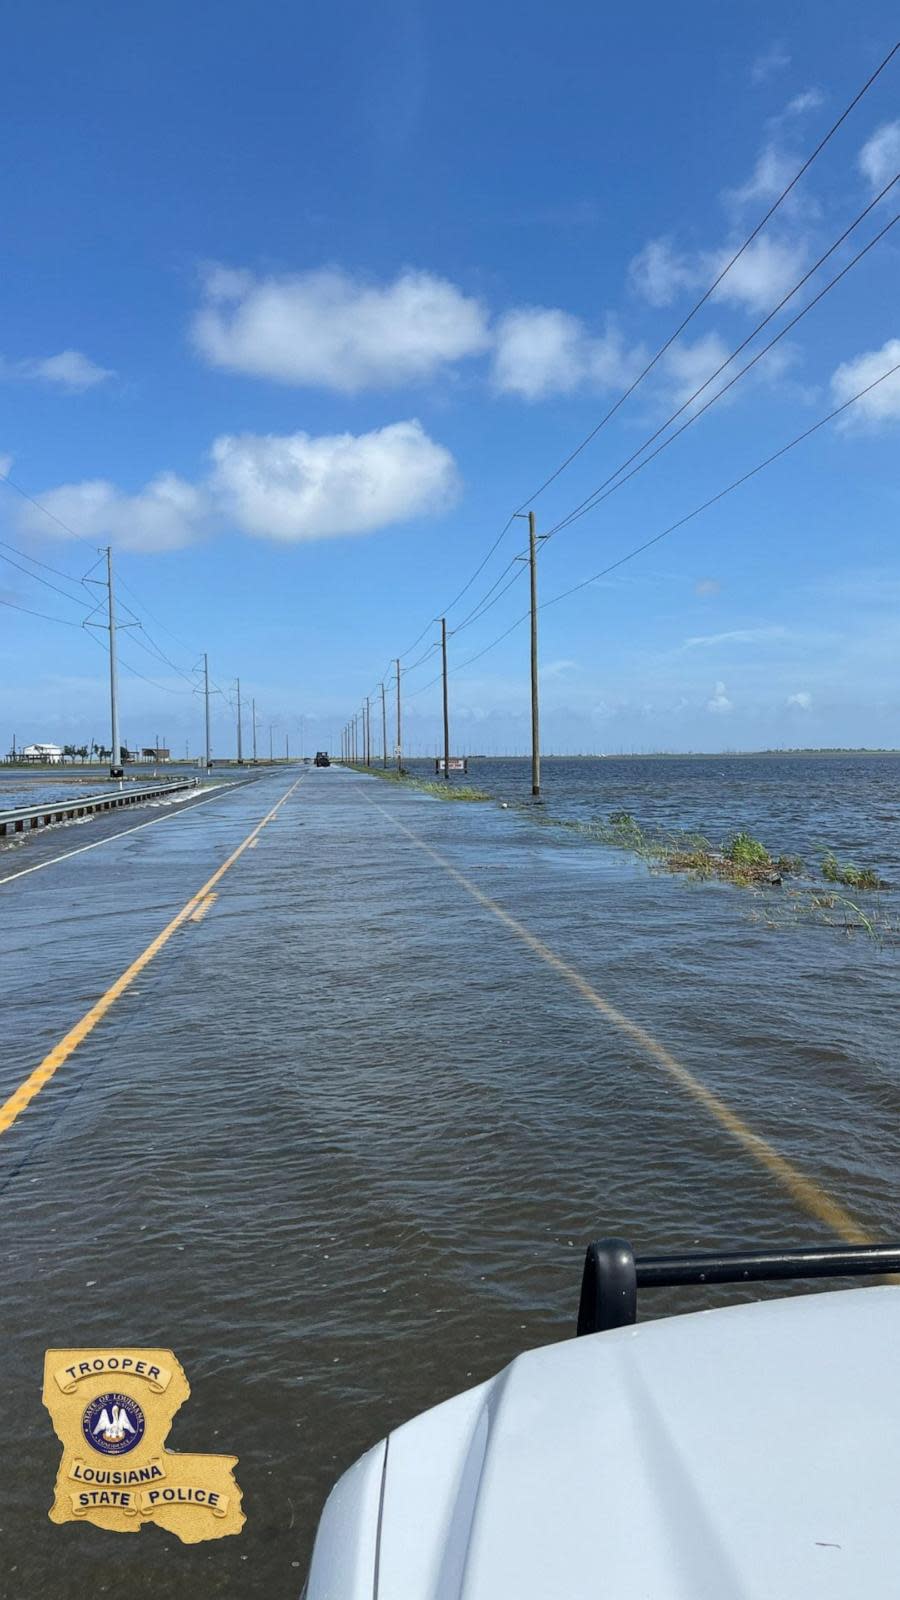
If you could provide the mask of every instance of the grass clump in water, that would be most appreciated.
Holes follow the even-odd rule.
[[[734,866],[741,869],[751,869],[763,867],[771,867],[771,857],[765,846],[749,834],[742,831],[733,837],[723,852],[726,859]]]
[[[457,786],[443,782],[436,782],[411,779],[409,783],[419,791],[430,794],[444,800],[467,802],[482,802],[492,800],[492,796],[472,786]]]
[[[465,803],[492,801],[493,796],[470,785],[455,785],[444,780],[436,782],[417,778],[403,770],[399,771],[395,768],[370,767],[359,763],[347,763],[353,771],[385,781],[398,783],[420,792],[426,793],[443,800],[464,802]]]
[[[839,861],[832,852],[828,852],[822,861],[822,873],[827,882],[839,883],[857,890],[872,890],[886,888],[887,885],[873,868],[856,866],[852,863]]]

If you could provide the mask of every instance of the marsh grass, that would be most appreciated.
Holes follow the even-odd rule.
[[[874,890],[888,888],[887,883],[881,879],[875,869],[867,867],[861,868],[849,862],[840,862],[830,850],[823,859],[821,868],[823,877],[830,883],[837,883],[858,890]]]
[[[368,767],[363,764],[351,764],[352,770],[385,781],[396,783],[442,800],[469,803],[487,802],[495,798],[487,793],[469,785],[455,785],[452,781],[448,783],[444,780],[435,782],[414,777],[404,771],[393,768]]]

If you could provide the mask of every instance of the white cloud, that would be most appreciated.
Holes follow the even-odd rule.
[[[531,401],[553,393],[569,393],[582,386],[605,389],[627,386],[646,357],[641,349],[627,350],[622,334],[610,320],[604,334],[594,338],[580,319],[557,308],[532,307],[516,309],[503,316],[497,326],[492,379],[498,392],[516,394]]]
[[[788,707],[794,707],[803,710],[808,710],[812,704],[812,695],[806,691],[799,691],[788,696],[786,703]]]
[[[26,358],[16,362],[5,362],[0,357],[0,377],[48,383],[71,392],[82,392],[115,377],[114,372],[101,367],[77,350],[67,349],[56,355],[44,358]]]
[[[649,241],[630,263],[628,271],[632,287],[653,306],[662,307],[670,305],[683,290],[697,287],[703,275],[703,268],[699,261],[678,252],[669,238],[661,237]]]
[[[712,697],[707,703],[707,709],[711,712],[718,714],[729,714],[733,709],[733,704],[726,694],[726,685],[721,681],[716,681],[714,688],[714,693]]]
[[[429,438],[417,420],[394,423],[359,437],[349,434],[313,437],[301,432],[286,437],[248,435],[219,437],[213,444],[212,488],[223,510],[245,533],[289,542],[371,532],[380,527],[446,508],[456,495],[458,481],[452,454]]]
[[[559,659],[543,664],[540,669],[540,675],[542,679],[554,679],[562,677],[578,669],[578,663],[572,659]]]
[[[798,277],[806,260],[806,245],[799,239],[792,242],[762,233],[743,252],[714,291],[713,299],[742,305],[753,311],[766,310],[781,298]],[[669,240],[652,240],[629,265],[631,285],[653,305],[661,307],[671,304],[683,290],[706,288],[719,274],[734,254],[734,247],[725,246],[715,252],[700,252],[693,256],[678,253]],[[773,155],[771,161],[762,156],[752,177],[744,188],[729,192],[726,199],[743,201],[754,198],[765,200],[785,186],[778,181],[790,169]]]
[[[684,650],[697,648],[714,647],[729,644],[742,644],[757,645],[787,638],[787,631],[778,625],[753,629],[738,629],[707,636],[694,636],[687,639],[682,647]]]
[[[14,457],[10,454],[0,454],[0,477],[8,477],[11,472],[14,461]]]
[[[349,393],[367,388],[417,382],[432,376],[448,363],[483,351],[489,343],[486,315],[482,305],[448,281],[425,272],[405,271],[388,285],[369,284],[333,267],[286,277],[258,279],[249,273],[217,268],[208,273],[204,284],[206,304],[193,319],[192,336],[196,348],[212,365],[293,385],[318,385]]]
[[[752,311],[766,310],[779,301],[800,275],[807,255],[804,246],[798,242],[792,243],[762,234],[753,241],[731,268],[715,292],[715,299],[742,304]],[[733,252],[725,247],[714,261],[714,274],[721,270]]]
[[[900,169],[900,119],[881,126],[861,149],[858,160],[860,169],[871,185],[873,191],[879,191]]]
[[[683,339],[672,345],[664,358],[666,376],[670,380],[674,397],[680,403],[690,398],[701,385],[726,362],[729,355],[729,348],[718,334],[711,332],[702,336],[692,343]]]
[[[493,372],[495,386],[501,392],[518,394],[528,399],[535,399],[550,393],[570,392],[580,384],[584,376],[583,348],[587,337],[585,328],[579,319],[561,310],[535,307],[513,311],[502,318],[497,328]]]
[[[204,492],[172,473],[161,473],[136,494],[127,494],[106,480],[90,480],[45,491],[37,497],[44,508],[82,538],[131,550],[156,551],[178,548],[195,542],[202,535],[209,507]],[[52,531],[55,537],[66,537],[64,529],[49,521],[36,506],[25,504],[19,512],[20,526],[41,537]]]
[[[695,585],[695,593],[698,597],[705,598],[716,596],[720,593],[722,586],[720,580],[712,578],[704,578],[697,581]]]
[[[770,201],[778,196],[785,188],[798,169],[798,162],[774,145],[769,143],[761,152],[750,178],[741,187],[726,192],[727,199],[739,205],[757,202]]]
[[[775,42],[755,59],[751,66],[750,74],[752,82],[757,85],[767,82],[774,76],[785,69],[790,65],[791,59],[783,44],[779,42]]]
[[[825,103],[825,96],[819,89],[813,88],[794,97],[785,108],[784,116],[801,116],[812,110],[818,109]]]
[[[841,404],[882,377],[884,373],[900,363],[900,337],[887,341],[881,349],[864,353],[840,365],[831,377],[831,390],[835,404]],[[900,422],[900,372],[896,372],[860,400],[845,414],[848,425],[852,421],[877,427]]]

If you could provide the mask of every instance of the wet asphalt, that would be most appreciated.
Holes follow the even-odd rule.
[[[3,1269],[4,1403],[0,1434],[0,1591],[26,1599],[127,1591],[142,1598],[298,1595],[320,1507],[337,1473],[399,1421],[494,1372],[519,1350],[573,1333],[583,1245],[598,1233],[622,1233],[644,1248],[826,1241],[827,1231],[665,1076],[416,842],[421,841],[516,918],[728,1101],[741,1117],[882,1238],[897,1224],[898,1089],[883,1043],[846,1021],[864,999],[836,944],[819,946],[813,975],[806,946],[787,947],[735,917],[728,894],[698,898],[688,885],[651,876],[642,863],[547,833],[495,805],[451,805],[341,770],[297,767],[212,796],[137,832],[111,831],[97,849],[49,863],[75,840],[67,828],[34,842],[47,868],[0,885],[3,1016],[0,1099],[4,1101],[286,793],[279,813],[222,879],[203,921],[186,921],[0,1141],[0,1257]],[[46,1348],[106,1343],[165,1346],[176,1351],[194,1390],[169,1436],[172,1448],[236,1453],[247,1523],[240,1537],[186,1548],[155,1527],[128,1538],[46,1520],[60,1450],[39,1397]],[[814,977],[823,995],[813,1035],[802,997]],[[685,1303],[660,1294],[648,1311]]]

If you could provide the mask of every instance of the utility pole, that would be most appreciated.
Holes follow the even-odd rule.
[[[532,734],[532,796],[540,796],[540,744],[539,721],[538,654],[537,587],[537,541],[535,513],[529,510],[530,607],[531,611],[531,712]]]
[[[255,697],[251,699],[252,717],[252,742],[253,764],[256,765],[257,761],[257,723],[255,707]]]
[[[444,775],[446,781],[450,782],[450,747],[449,724],[447,660],[447,645],[446,618],[441,618],[441,633],[443,677],[443,716],[444,738]]]
[[[401,676],[400,661],[398,657],[395,662],[396,672],[396,755],[398,772],[402,772],[402,749],[401,726],[401,691],[400,684]]]
[[[110,777],[123,777],[123,768],[121,762],[121,748],[119,728],[116,640],[112,554],[111,547],[107,547],[108,618],[109,634],[111,722],[111,756]]]
[[[205,766],[208,771],[211,765],[210,724],[209,689],[208,660],[207,653],[203,653],[204,675],[205,715]]]
[[[386,769],[388,764],[387,749],[387,733],[386,710],[385,685],[382,680],[380,687],[381,691],[382,709],[382,720],[383,768]]]
[[[242,725],[241,708],[240,681],[237,677],[236,682],[237,704],[237,762],[239,765],[243,764],[242,747]]]
[[[370,698],[367,695],[365,705],[365,728],[366,766],[371,766],[371,732],[370,709]]]

